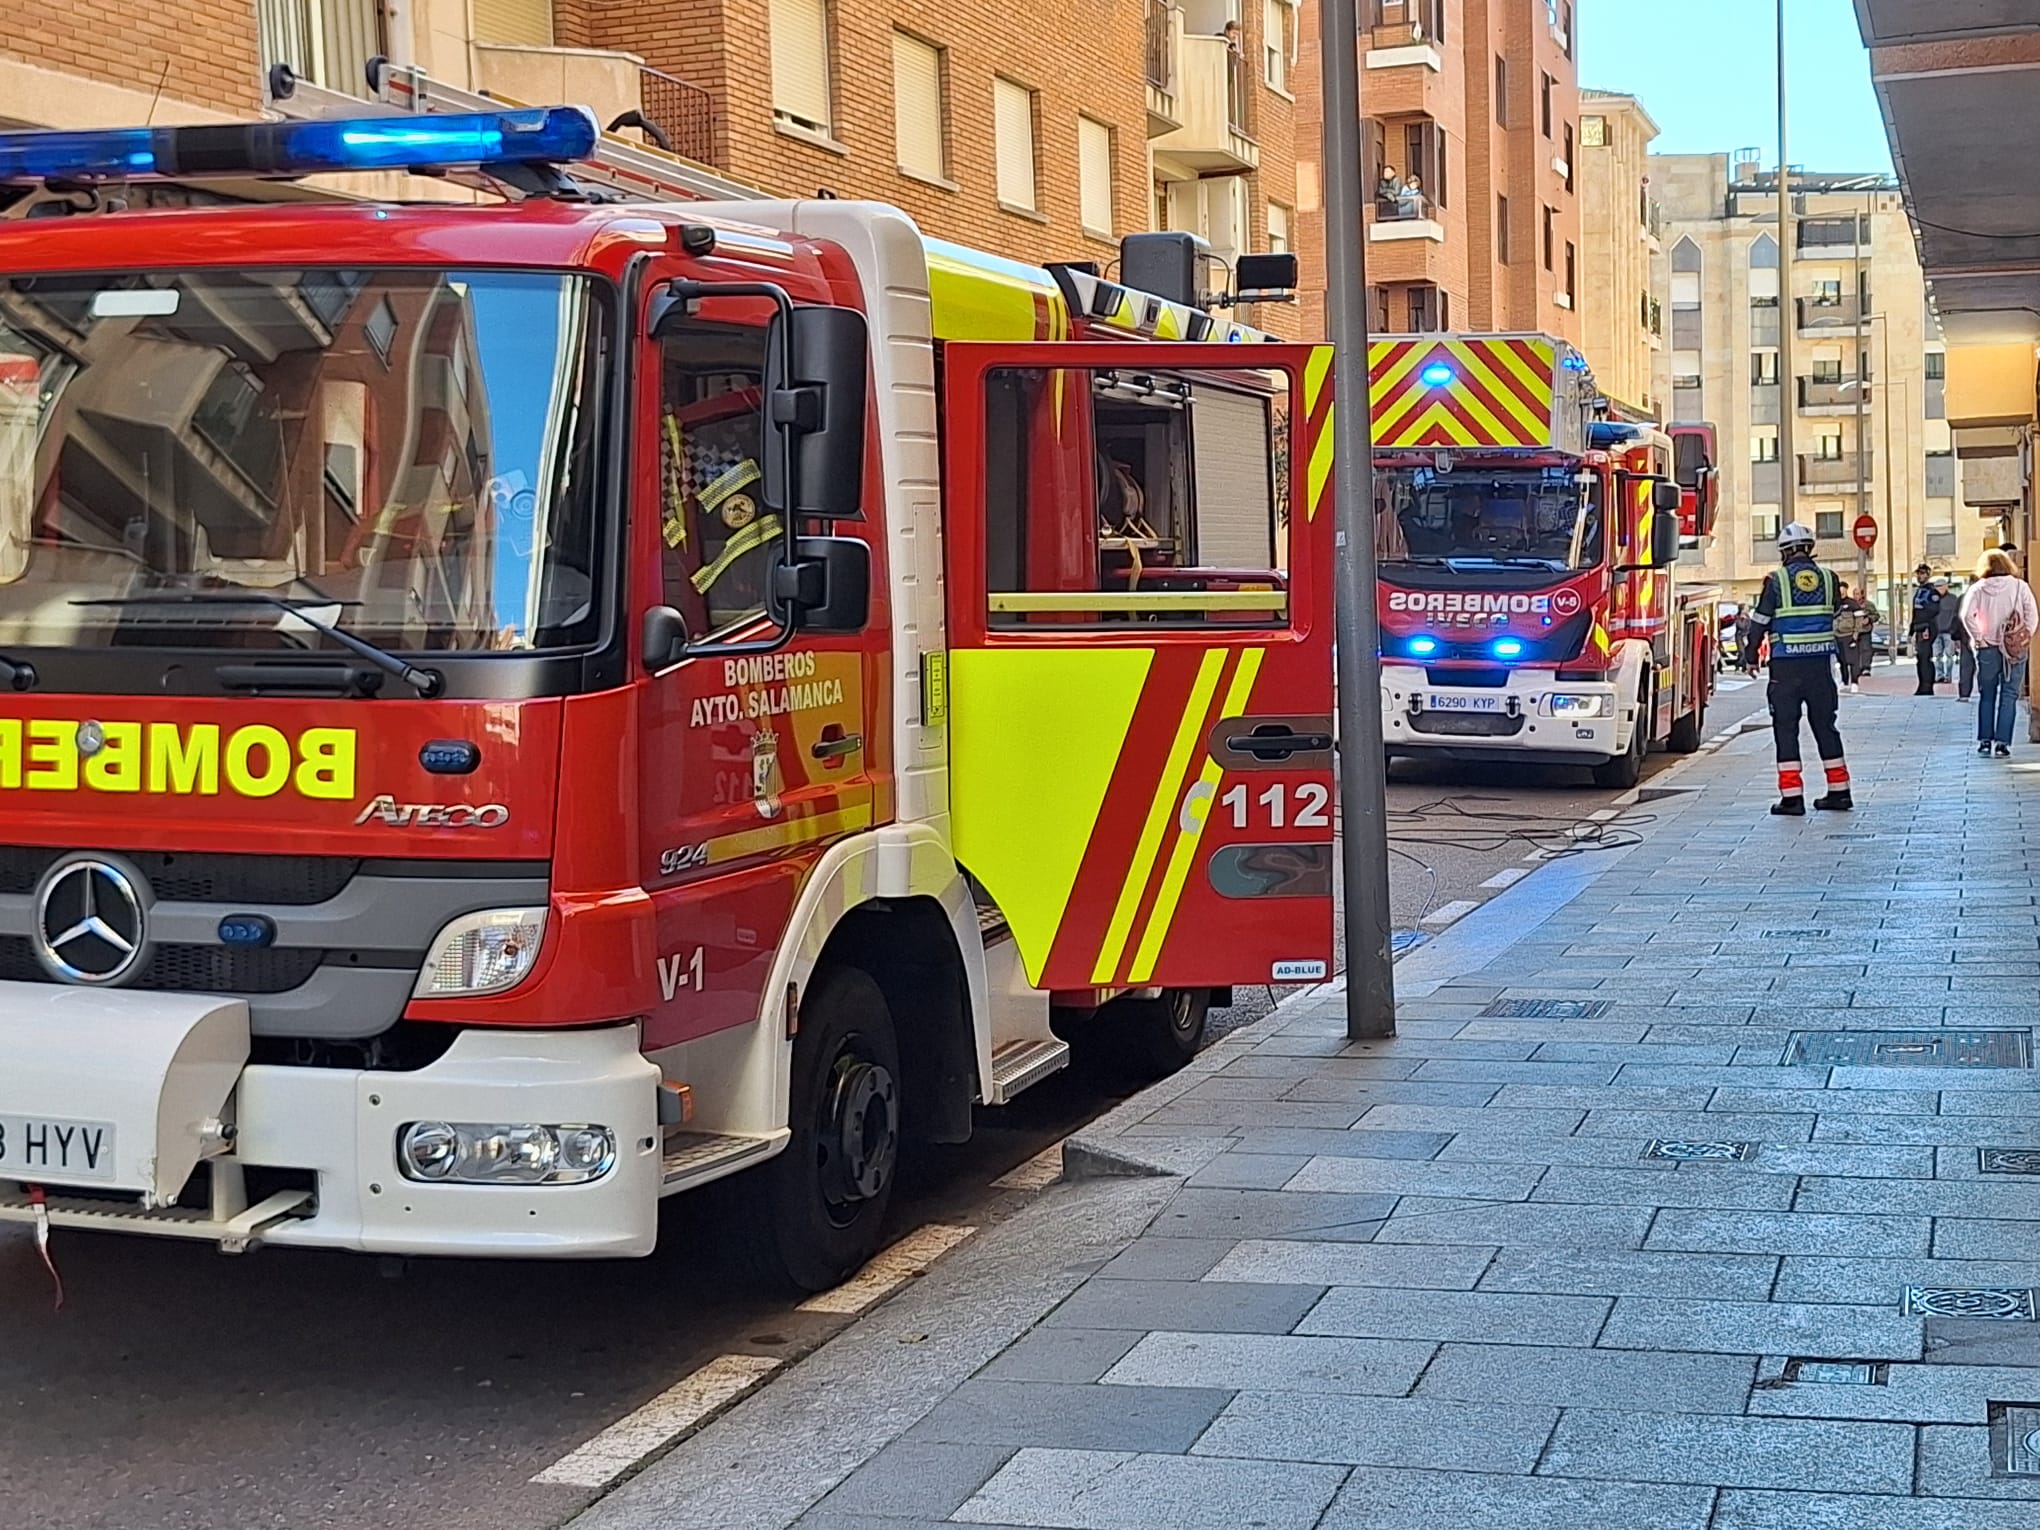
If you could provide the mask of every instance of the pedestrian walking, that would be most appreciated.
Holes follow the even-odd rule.
[[[1987,550],[1977,568],[1977,580],[1963,596],[1960,615],[1977,654],[1978,684],[1977,754],[2009,758],[2019,696],[2024,691],[2030,646],[2040,618],[2032,590],[2016,575],[2012,558],[2001,549]]]
[[[1777,542],[1782,565],[1767,576],[1751,619],[1771,639],[1769,695],[1781,799],[1769,809],[1774,816],[1804,816],[1805,804],[1800,735],[1802,710],[1813,731],[1828,791],[1813,804],[1820,810],[1847,811],[1853,808],[1851,784],[1837,723],[1838,698],[1834,666],[1838,648],[1835,619],[1840,597],[1837,575],[1814,562],[1815,533],[1795,521],[1781,529]]]
[[[1950,590],[1958,612],[1951,632],[1954,641],[1959,701],[1969,701],[1974,693],[1977,676],[1977,663],[1974,644],[1960,615],[1960,608],[1967,589],[1954,585]]]
[[[1936,593],[1934,661],[1936,685],[1954,681],[1957,649],[1954,633],[1959,626],[1959,599],[1952,593],[1949,579],[1944,575],[1935,575],[1929,583]]]
[[[1935,694],[1934,644],[1936,640],[1939,598],[1931,583],[1931,567],[1923,562],[1915,569],[1916,582],[1912,595],[1910,633],[1914,646],[1917,682],[1915,695],[1930,696]]]
[[[1853,595],[1846,582],[1838,582],[1838,599],[1835,620],[1835,628],[1843,689],[1852,694],[1860,692],[1859,680],[1868,667],[1863,641],[1874,624],[1874,614],[1865,602]]]

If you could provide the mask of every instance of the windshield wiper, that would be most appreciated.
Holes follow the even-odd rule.
[[[253,592],[216,594],[190,591],[156,591],[131,596],[72,599],[71,606],[119,608],[158,605],[202,607],[208,605],[257,605],[279,610],[407,684],[423,697],[437,696],[444,685],[439,673],[414,666],[392,653],[306,613],[311,610],[348,603],[321,598],[298,601]]]

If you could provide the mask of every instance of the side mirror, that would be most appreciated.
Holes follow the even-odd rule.
[[[788,559],[775,567],[767,612],[788,631],[828,635],[854,634],[865,630],[870,618],[870,556],[868,544],[852,537],[801,537],[794,540]]]
[[[1236,256],[1234,270],[1234,286],[1238,300],[1265,300],[1270,297],[1285,297],[1295,292],[1300,280],[1298,257],[1292,253],[1263,253]]]
[[[765,380],[768,424],[787,434],[787,453],[766,452],[764,491],[766,503],[790,518],[862,519],[869,339],[863,314],[837,307],[797,307],[776,314],[768,332],[768,366]],[[791,347],[791,374],[784,371],[784,354]]]
[[[657,605],[647,610],[642,621],[641,632],[642,667],[649,672],[657,672],[677,663],[685,656],[690,641],[686,620],[677,609],[668,605]]]
[[[1677,562],[1680,555],[1683,528],[1677,513],[1679,493],[1678,486],[1673,483],[1659,483],[1653,491],[1654,506],[1659,512],[1652,524],[1651,566],[1660,568],[1669,566]],[[1663,501],[1665,490],[1670,490],[1673,503],[1668,513]]]
[[[1652,504],[1655,511],[1676,513],[1681,509],[1683,502],[1683,490],[1675,480],[1659,479],[1652,484]]]

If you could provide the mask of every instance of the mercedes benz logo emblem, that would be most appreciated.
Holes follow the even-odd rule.
[[[60,861],[45,874],[36,895],[32,941],[37,957],[54,978],[67,983],[101,986],[117,984],[135,972],[147,956],[145,904],[140,876],[126,865],[105,857],[86,855]]]

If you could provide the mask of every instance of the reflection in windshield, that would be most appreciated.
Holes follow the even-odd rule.
[[[308,269],[0,279],[0,644],[7,647],[197,645],[251,648],[319,645],[309,626],[257,601],[207,602],[206,595],[271,594],[381,646],[408,651],[516,650],[584,642],[594,635],[595,459],[600,307],[584,279],[549,273]],[[190,592],[189,602],[103,603],[160,591]]]
[[[1602,536],[1599,498],[1592,479],[1558,468],[1502,472],[1462,469],[1445,474],[1427,467],[1377,474],[1377,551],[1381,562],[1438,561],[1528,561],[1566,568],[1590,567],[1600,561]]]

